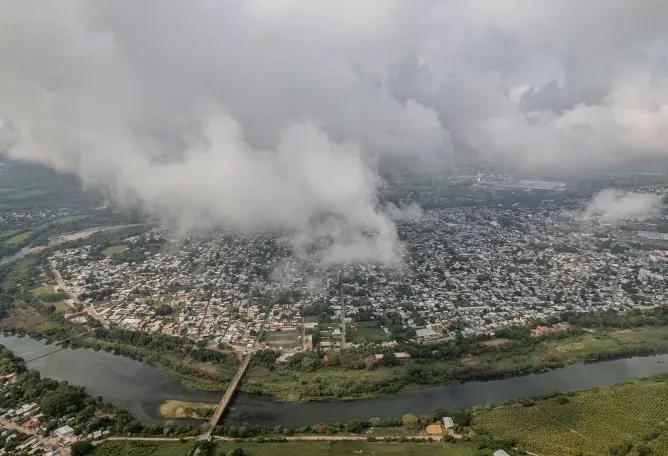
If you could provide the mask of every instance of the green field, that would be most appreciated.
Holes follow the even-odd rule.
[[[107,257],[112,257],[121,253],[127,250],[128,246],[125,244],[121,244],[117,245],[113,245],[108,247],[103,250],[102,249],[102,254]]]
[[[23,244],[30,236],[32,232],[33,231],[27,230],[14,235],[10,237],[5,240],[5,243],[12,246],[15,246]]]
[[[363,455],[390,456],[473,456],[477,454],[474,445],[467,443],[455,443],[451,444],[437,443],[371,443],[363,441],[355,441],[321,442],[289,442],[267,443],[245,442],[230,442],[218,443],[215,455],[222,456],[234,448],[242,448],[247,456],[334,456]],[[194,443],[162,442],[110,441],[102,444],[93,452],[94,456],[142,456],[146,455],[159,456],[187,456],[192,452]]]
[[[525,406],[516,405],[496,407],[490,410],[476,412],[474,416],[474,426],[477,431],[488,431],[496,438],[517,440],[522,448],[544,455],[563,456],[573,455],[594,456],[618,454],[625,455],[668,455],[668,375],[629,382],[606,388],[583,391],[565,399],[554,398],[536,401],[535,405]],[[613,452],[630,447],[628,452]]]
[[[300,332],[295,330],[290,331],[272,331],[264,333],[263,339],[269,347],[274,348],[294,348],[300,346]]]
[[[346,334],[346,338],[348,342],[359,344],[370,343],[381,343],[389,340],[389,337],[382,328],[381,328],[374,322],[362,322],[358,324],[360,326],[347,328]]]
[[[87,219],[91,217],[90,215],[71,215],[73,216],[68,216],[60,218],[50,223],[57,224],[62,224],[80,221]]]

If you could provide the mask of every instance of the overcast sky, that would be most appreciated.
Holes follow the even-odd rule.
[[[185,230],[198,225],[244,230],[283,230],[295,233],[295,246],[325,235],[336,241],[326,254],[333,260],[369,259],[388,262],[400,254],[393,223],[377,203],[377,159],[382,156],[445,157],[451,154],[474,154],[526,170],[593,168],[637,159],[668,158],[668,2],[657,0],[474,0],[452,1],[408,0],[369,0],[305,1],[275,0],[213,1],[137,0],[60,1],[0,0],[0,148],[12,157],[33,160],[80,175],[86,184],[103,187],[124,204],[139,205]],[[378,232],[372,242],[359,233]]]

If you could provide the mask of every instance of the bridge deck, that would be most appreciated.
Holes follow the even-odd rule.
[[[217,406],[215,411],[209,422],[209,428],[206,433],[201,436],[205,439],[211,439],[212,433],[215,426],[217,425],[225,411],[240,381],[249,365],[253,355],[251,350],[244,358],[228,387]]]

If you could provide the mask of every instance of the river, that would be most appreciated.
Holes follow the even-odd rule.
[[[611,385],[628,379],[668,372],[668,355],[659,355],[568,366],[542,373],[490,381],[475,381],[458,384],[420,389],[377,398],[338,402],[332,401],[301,403],[286,403],[267,396],[237,393],[225,418],[225,424],[238,425],[244,422],[255,424],[293,426],[322,422],[345,421],[356,418],[399,416],[407,412],[428,413],[439,407],[466,407],[561,391]],[[101,351],[68,348],[28,362],[28,367],[38,371],[44,376],[84,386],[92,396],[101,396],[119,406],[127,409],[144,423],[161,422],[157,409],[162,401],[169,399],[203,402],[217,402],[222,394],[187,390],[177,378],[151,365]],[[0,343],[27,360],[58,349],[32,337],[0,336]],[[195,420],[178,420],[191,423]]]

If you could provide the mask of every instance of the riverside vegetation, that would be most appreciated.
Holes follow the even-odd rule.
[[[623,314],[608,312],[592,314],[566,314],[567,329],[535,337],[531,336],[530,327],[512,327],[498,332],[495,337],[457,338],[432,344],[403,343],[390,349],[366,346],[332,352],[325,355],[319,351],[299,352],[285,363],[276,363],[280,352],[269,349],[256,353],[251,367],[242,381],[241,389],[248,392],[270,394],[285,400],[354,399],[394,393],[404,389],[472,380],[501,378],[541,371],[584,361],[593,361],[668,352],[668,309],[663,307],[648,311],[633,311]],[[238,365],[238,360],[231,352],[207,348],[186,338],[103,327],[90,317],[86,324],[77,324],[65,319],[62,304],[49,301],[62,298],[57,292],[44,292],[44,284],[54,283],[49,270],[44,264],[48,250],[0,267],[0,317],[0,329],[58,340],[79,336],[70,342],[71,346],[106,350],[150,363],[179,376],[190,388],[213,391],[224,390]],[[412,360],[406,363],[399,363],[393,354],[396,350],[410,353]],[[114,234],[100,234],[110,242],[115,242]],[[384,353],[382,362],[376,363],[374,353]],[[557,321],[535,322],[551,325]]]

